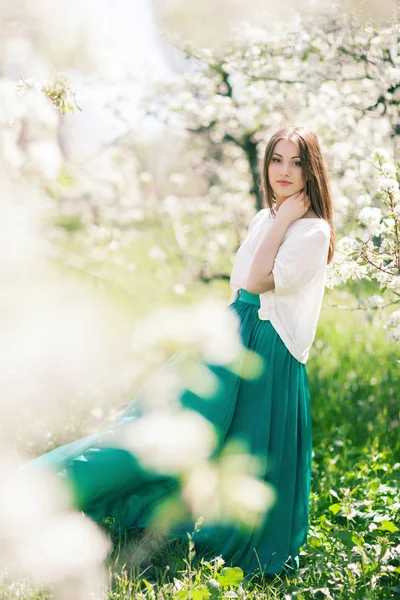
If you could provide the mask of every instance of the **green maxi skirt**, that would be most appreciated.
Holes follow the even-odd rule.
[[[262,458],[263,479],[273,487],[276,501],[257,527],[243,529],[238,523],[202,526],[194,538],[196,550],[209,558],[221,555],[227,565],[240,567],[247,573],[261,572],[266,575],[275,575],[299,566],[299,550],[307,540],[312,458],[312,435],[309,384],[305,364],[298,361],[288,350],[269,320],[260,320],[258,316],[259,296],[240,289],[237,299],[228,306],[239,316],[242,344],[263,358],[264,367],[260,377],[251,380],[242,378],[221,365],[208,364],[221,383],[217,397],[210,402],[185,389],[181,397],[182,404],[198,411],[212,422],[219,434],[220,448],[233,439],[241,438],[246,442],[249,452]],[[177,482],[173,477],[147,472],[132,453],[116,445],[112,447],[112,439],[118,425],[140,418],[141,413],[134,398],[126,409],[111,425],[103,430],[54,449],[28,463],[54,470],[69,483],[74,491],[77,508],[99,523],[106,519],[121,533],[151,524],[151,513],[158,503],[173,494],[177,487]],[[188,540],[185,528],[183,524],[170,531],[171,536]]]

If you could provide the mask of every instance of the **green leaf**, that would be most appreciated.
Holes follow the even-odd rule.
[[[336,538],[340,540],[347,549],[351,550],[353,547],[355,545],[353,541],[351,532],[346,530],[339,530],[341,531],[332,532],[332,533]]]
[[[364,539],[362,535],[359,536],[355,534],[353,534],[351,538],[354,543],[355,544],[361,548],[364,543]]]
[[[142,580],[145,585],[147,589],[147,590],[151,592],[153,590],[153,586],[145,579],[143,578]]]
[[[175,598],[189,599],[194,600],[205,600],[209,599],[211,595],[209,591],[205,585],[201,585],[196,588],[189,590],[184,589],[180,590],[175,594]]]
[[[320,538],[312,537],[309,541],[309,545],[312,547],[317,548],[321,547],[323,544],[322,540],[318,539]]]
[[[329,506],[329,510],[335,515],[340,512],[340,511],[342,508],[342,503],[335,503]]]
[[[388,531],[394,533],[400,530],[399,529],[399,528],[391,522],[387,520],[383,520],[381,523],[380,527],[376,528],[379,530],[381,530]]]
[[[400,585],[395,585],[397,586],[393,586],[389,589],[397,595],[398,594],[400,594]]]
[[[222,572],[215,577],[222,587],[228,587],[230,586],[239,587],[242,582],[244,576],[243,571],[240,567],[226,567],[220,570]]]

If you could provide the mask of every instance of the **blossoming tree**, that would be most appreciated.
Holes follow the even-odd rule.
[[[327,286],[332,288],[352,278],[373,278],[381,284],[380,298],[387,288],[392,294],[389,304],[397,304],[399,292],[399,232],[398,141],[400,134],[400,29],[396,22],[380,28],[362,22],[355,16],[332,11],[324,16],[304,15],[297,27],[266,28],[244,27],[228,43],[217,49],[198,48],[191,42],[173,41],[189,59],[189,69],[185,74],[168,81],[160,81],[147,97],[146,110],[172,126],[185,130],[191,138],[195,164],[209,180],[210,197],[214,203],[221,206],[222,219],[227,226],[234,224],[233,214],[237,211],[241,221],[252,203],[257,211],[263,206],[260,182],[260,170],[265,141],[274,130],[287,123],[309,125],[317,134],[323,145],[331,171],[337,230],[344,236],[338,243],[335,259],[328,269]],[[388,341],[399,341],[398,313],[394,313],[388,322]],[[378,308],[384,304],[374,296],[365,306]],[[374,239],[364,239],[367,234]]]

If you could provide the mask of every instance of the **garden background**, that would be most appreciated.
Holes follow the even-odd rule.
[[[321,7],[317,2],[292,0],[279,7],[274,2],[141,0],[48,2],[3,2],[0,11],[1,42],[0,105],[0,257],[3,282],[0,298],[1,339],[0,400],[0,542],[0,598],[120,598],[194,598],[375,599],[400,597],[400,415],[399,411],[400,269],[400,14],[395,2],[344,1]],[[335,209],[336,251],[327,273],[323,308],[307,366],[312,402],[314,454],[309,537],[301,553],[301,568],[294,576],[244,578],[240,569],[197,557],[195,531],[186,544],[165,544],[154,532],[127,540],[116,539],[73,508],[60,481],[19,469],[26,461],[50,449],[107,427],[140,391],[146,407],[170,407],[161,423],[149,410],[143,447],[127,446],[153,469],[177,474],[183,491],[177,506],[212,518],[215,506],[234,519],[245,516],[249,523],[268,507],[269,489],[250,474],[248,457],[233,448],[220,465],[208,463],[213,431],[193,415],[177,413],[176,397],[184,386],[206,397],[217,384],[203,362],[211,359],[234,368],[243,352],[227,311],[231,262],[252,217],[261,208],[260,165],[268,137],[284,124],[309,126],[319,138],[329,170]],[[161,368],[174,353],[190,349],[190,359],[175,371]],[[164,433],[168,419],[174,420],[174,445]]]

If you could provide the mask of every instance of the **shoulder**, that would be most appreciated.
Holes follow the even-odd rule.
[[[271,210],[268,208],[263,208],[257,212],[253,218],[253,220],[256,219],[258,219],[262,217],[266,217],[271,215]]]
[[[284,237],[284,239],[290,240],[294,244],[298,244],[305,248],[319,248],[321,249],[329,245],[331,232],[329,223],[322,218],[316,217],[317,218],[300,219],[292,223],[288,228]]]
[[[294,232],[309,231],[323,231],[326,233],[330,233],[330,226],[328,222],[324,219],[319,217],[312,217],[306,218],[299,219],[290,224],[289,229]]]
[[[251,229],[254,225],[263,220],[266,220],[272,218],[270,209],[268,208],[263,208],[254,215],[250,222],[249,229]]]
[[[330,238],[331,232],[331,228],[329,223],[324,219],[317,217],[315,218],[309,219],[313,222],[313,226],[314,230],[318,231],[322,231],[326,237]]]

